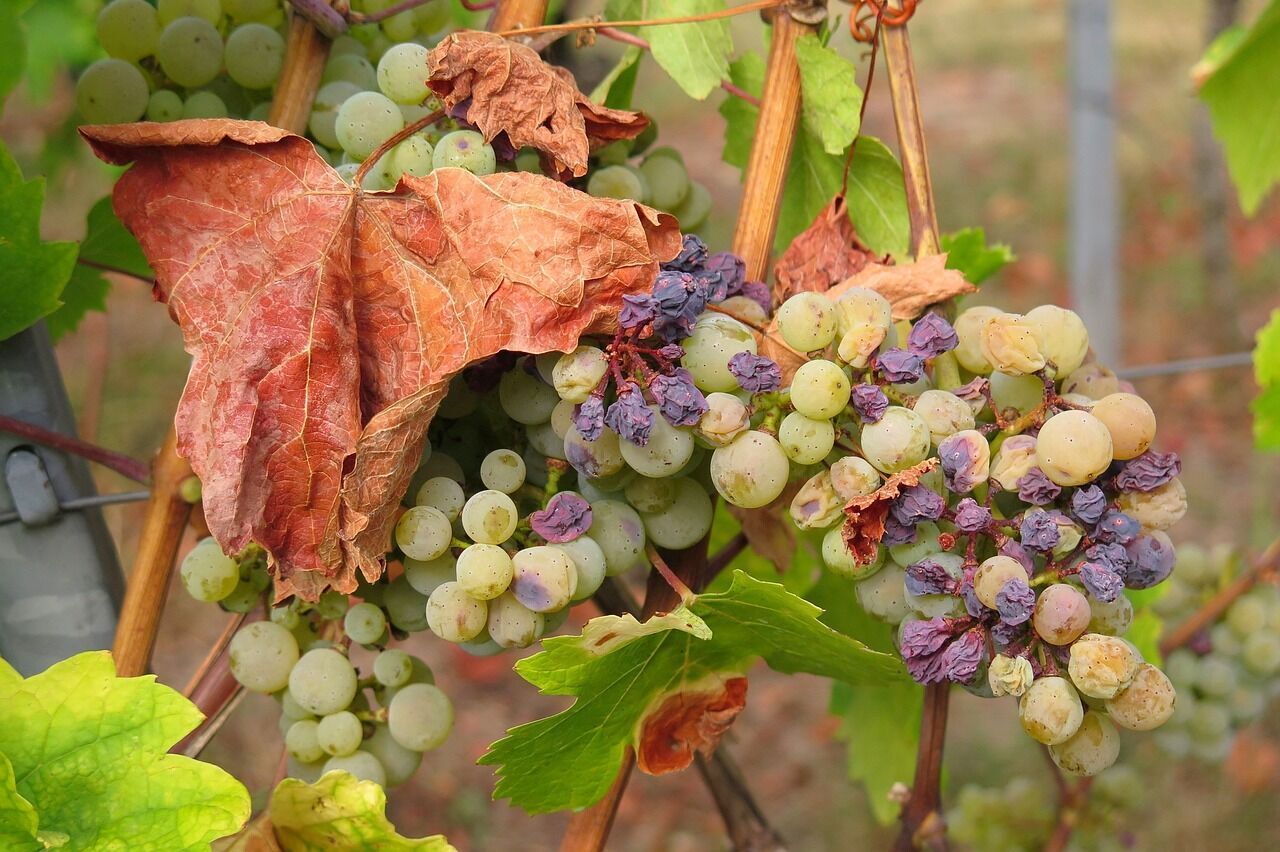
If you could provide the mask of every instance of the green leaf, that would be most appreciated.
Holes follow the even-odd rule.
[[[75,261],[76,245],[68,242],[42,242],[39,235],[39,223],[44,194],[44,180],[24,181],[18,166],[4,147],[0,144],[0,293],[6,294],[0,301],[0,340],[9,338],[55,310],[60,304],[59,297],[68,280]]]
[[[423,850],[427,852],[457,852],[441,835],[422,838],[407,838],[400,835],[385,815],[386,795],[382,787],[372,781],[361,781],[344,771],[330,771],[312,785],[291,777],[281,781],[272,794],[268,809],[271,825],[284,852],[318,852],[341,849],[375,849],[381,852],[400,852],[404,850]]]
[[[613,109],[630,109],[643,50],[635,46],[628,46],[623,52],[615,65],[593,90],[590,95],[591,100]]]
[[[719,106],[719,112],[726,121],[725,142],[722,154],[724,162],[744,170],[749,158],[760,108],[745,100],[730,93]],[[765,60],[758,53],[750,52],[733,61],[730,67],[730,78],[734,85],[758,97],[763,88],[766,66]]]
[[[822,625],[819,609],[776,584],[757,580],[738,570],[728,591],[704,594],[668,617],[660,632],[647,633],[638,625],[618,618],[592,619],[581,636],[556,637],[543,641],[543,651],[516,664],[517,673],[545,693],[574,696],[576,703],[561,713],[513,728],[481,758],[480,763],[498,767],[495,797],[506,798],[533,814],[588,806],[601,798],[608,790],[645,714],[655,700],[714,674],[744,672],[758,656],[780,672],[808,672],[863,685],[906,680],[905,670],[896,656],[875,651]],[[627,634],[597,646],[619,627]]]
[[[34,807],[43,833],[65,832],[69,849],[205,850],[214,839],[236,832],[250,816],[250,800],[244,786],[218,767],[165,752],[198,725],[203,717],[197,708],[180,694],[155,682],[155,677],[117,678],[109,652],[82,653],[26,680],[0,675],[0,751],[12,764],[18,793]]]
[[[22,24],[18,19],[21,10],[10,4],[0,4],[0,107],[21,79],[26,67],[26,41]]]
[[[1253,414],[1253,431],[1255,448],[1265,451],[1280,451],[1280,385],[1273,385],[1261,391],[1251,403],[1250,408]]]
[[[1280,450],[1280,309],[1272,312],[1267,324],[1257,333],[1253,359],[1255,378],[1261,391],[1251,404],[1251,409],[1254,415],[1253,427],[1255,446],[1263,450]]]
[[[946,234],[941,237],[942,250],[947,253],[946,267],[960,271],[969,282],[976,285],[988,279],[1014,260],[1015,256],[1010,247],[1002,242],[987,246],[984,228],[973,227]]]
[[[13,769],[6,756],[0,752],[0,848],[12,852],[29,852],[44,848],[38,839],[38,818],[34,809],[29,802],[18,793]]]
[[[1164,629],[1164,622],[1150,607],[1138,610],[1124,638],[1140,652],[1145,661],[1160,667],[1163,661],[1159,646],[1160,639]]]
[[[698,100],[705,99],[729,75],[729,58],[734,51],[728,21],[724,18],[693,23],[640,27],[637,33],[649,42],[653,58],[687,94]],[[604,14],[608,20],[637,20],[689,16],[725,10],[725,0],[608,0]]]
[[[831,47],[824,45],[815,34],[802,36],[796,43],[796,54],[801,78],[802,118],[807,131],[820,139],[827,153],[841,156],[858,133],[863,92],[856,83],[856,66]]]
[[[1280,382],[1280,309],[1273,311],[1266,325],[1257,334],[1253,360],[1256,382],[1262,387],[1267,387]]]
[[[110,196],[99,200],[90,210],[85,238],[80,244],[77,263],[72,272],[70,280],[62,293],[62,306],[47,317],[47,326],[54,341],[77,327],[89,310],[106,310],[105,300],[111,285],[97,265],[109,267],[145,278],[153,277],[153,273],[136,239],[126,230],[113,211]]]
[[[897,818],[899,806],[888,797],[894,783],[912,784],[923,703],[923,689],[917,684],[907,681],[854,689],[842,682],[833,683],[830,711],[842,720],[836,736],[847,743],[846,767],[849,777],[865,786],[874,815],[881,824],[888,824]],[[806,597],[824,609],[823,621],[835,629],[860,640],[869,647],[889,653],[896,653],[893,640],[894,628],[871,617],[858,605],[850,581],[825,573]]]
[[[1227,57],[1221,63],[1200,89],[1200,96],[1208,106],[1215,133],[1223,147],[1229,172],[1236,186],[1244,212],[1251,216],[1280,177],[1280,95],[1277,91],[1277,82],[1280,78],[1280,0],[1273,0]]]

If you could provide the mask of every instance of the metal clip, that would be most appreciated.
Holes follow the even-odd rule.
[[[27,526],[41,526],[54,521],[61,511],[58,499],[42,459],[32,448],[20,447],[11,451],[6,458],[4,476],[19,519]]]

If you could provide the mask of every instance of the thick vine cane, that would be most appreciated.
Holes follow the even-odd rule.
[[[192,507],[178,495],[178,485],[192,473],[189,464],[176,453],[177,433],[172,426],[153,464],[153,486],[133,566],[127,580],[127,587],[112,652],[120,676],[136,676],[147,673],[176,556]],[[295,133],[304,132],[331,43],[300,15],[294,15],[290,22],[286,56],[272,106],[269,123]]]

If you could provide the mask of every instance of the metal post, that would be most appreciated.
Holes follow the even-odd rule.
[[[1119,239],[1118,192],[1114,147],[1115,134],[1112,87],[1111,0],[1070,0],[1069,60],[1071,85],[1070,130],[1071,147],[1070,240],[1070,281],[1072,305],[1089,328],[1091,343],[1101,362],[1117,364],[1121,355],[1119,338],[1121,301],[1118,256]]]

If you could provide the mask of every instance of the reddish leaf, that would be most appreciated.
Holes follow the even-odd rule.
[[[615,320],[621,295],[650,287],[660,259],[675,255],[680,239],[674,220],[636,204],[599,200],[537,175],[505,172],[480,179],[461,169],[441,169],[421,179],[406,177],[394,193],[362,193],[347,185],[306,140],[256,123],[216,120],[83,128],[99,157],[114,163],[136,163],[115,186],[115,211],[139,240],[157,275],[156,294],[180,325],[194,364],[176,416],[180,450],[202,478],[205,515],[217,540],[231,552],[255,540],[267,550],[280,579],[278,593],[314,598],[327,587],[353,591],[357,569],[372,579],[380,574],[399,498],[414,471],[428,424],[452,376],[469,363],[505,349],[534,352],[572,349],[581,333],[607,331]]]
[[[860,241],[849,218],[844,197],[838,194],[819,214],[811,225],[794,239],[775,265],[774,302],[778,304],[795,294],[807,291],[825,292],[838,283],[861,271],[868,263],[876,260],[877,256]]]
[[[716,677],[710,687],[687,687],[664,697],[659,705],[641,720],[636,749],[637,766],[649,775],[660,775],[685,769],[692,761],[696,751],[708,757],[746,703],[747,680],[744,676],[722,679]]]
[[[589,150],[617,140],[634,138],[648,126],[649,120],[640,113],[606,108],[593,103],[579,91],[570,71],[547,64],[531,48],[490,33],[463,30],[445,37],[432,51],[428,59],[428,84],[450,111],[467,100],[465,120],[479,128],[488,141],[505,132],[513,147],[533,146],[549,156],[557,173],[566,171],[576,177],[586,174]]]
[[[846,518],[842,533],[847,547],[859,564],[868,564],[874,561],[879,543],[885,531],[884,523],[891,504],[902,488],[917,484],[922,476],[938,465],[939,460],[935,457],[923,461],[889,477],[879,489],[871,494],[854,498],[847,503],[844,510]]]

